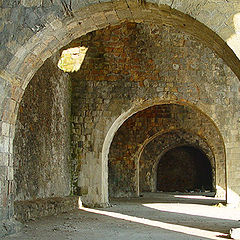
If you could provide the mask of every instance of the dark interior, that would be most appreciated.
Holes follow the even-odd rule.
[[[195,148],[191,146],[183,146],[179,147],[176,147],[166,152],[160,159],[158,164],[157,173],[157,191],[169,192],[180,191],[180,192],[197,191],[197,192],[209,190],[209,191],[213,191],[212,168],[208,158],[200,149]]]

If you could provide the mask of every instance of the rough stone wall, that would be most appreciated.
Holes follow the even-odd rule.
[[[16,129],[13,149],[14,155],[14,177],[16,189],[15,200],[30,200],[40,198],[63,196],[69,195],[71,179],[70,174],[70,81],[69,76],[58,69],[57,64],[60,55],[56,54],[45,62],[45,64],[41,67],[27,87],[20,105],[16,125]]]
[[[190,144],[195,145],[199,138],[206,140],[205,147],[207,149],[212,148],[218,164],[217,177],[217,184],[225,188],[225,165],[224,160],[225,156],[223,143],[215,127],[207,117],[202,113],[188,107],[179,105],[170,104],[168,105],[159,105],[151,107],[137,113],[129,118],[118,130],[113,139],[109,153],[109,195],[115,197],[138,195],[138,183],[145,182],[147,175],[153,176],[157,173],[156,164],[159,159],[159,155],[167,148],[173,147],[179,144],[183,143],[182,139]],[[163,136],[162,142],[152,141],[152,144],[148,143],[148,149],[144,153],[144,157],[139,161],[140,154],[145,145],[157,136],[155,140],[160,140],[158,135]],[[180,136],[174,131],[179,129],[191,133],[195,138],[183,134]],[[212,158],[212,166],[215,170],[215,160]],[[153,177],[150,184],[154,184],[155,177]],[[138,181],[138,171],[140,171],[140,177]],[[167,132],[173,133],[171,135],[167,136]],[[148,157],[145,156],[151,151]]]
[[[33,220],[40,217],[51,216],[79,209],[79,197],[77,196],[68,196],[64,197],[55,197],[40,199],[35,200],[15,201],[14,204],[16,220],[22,222],[26,222],[30,220]]]
[[[72,146],[74,154],[73,159],[75,167],[75,185],[81,188],[75,190],[81,193],[86,204],[102,203],[107,201],[107,156],[111,138],[106,139],[107,144],[104,145],[104,139],[113,125],[116,131],[121,124],[123,115],[125,119],[134,113],[152,105],[168,103],[172,103],[192,105],[204,112],[212,119],[220,130],[220,134],[213,134],[210,127],[206,125],[204,136],[212,136],[208,144],[214,144],[217,136],[222,135],[225,143],[234,144],[239,145],[237,138],[239,133],[237,129],[239,106],[239,97],[238,93],[239,83],[235,75],[216,54],[193,37],[174,28],[155,24],[139,24],[126,22],[120,25],[92,32],[65,47],[85,46],[89,47],[80,70],[72,76],[73,82],[72,107],[73,119]],[[222,158],[216,166],[216,174],[224,176],[224,159]],[[229,174],[229,182],[233,181],[234,176]],[[219,179],[220,183],[224,186],[225,179]],[[198,123],[193,126],[201,126],[201,117]]]
[[[210,165],[212,170],[212,183],[213,191],[216,187],[216,167],[215,158],[213,153],[211,149],[206,142],[206,140],[197,135],[192,132],[187,132],[182,129],[176,131],[170,130],[167,132],[157,136],[152,140],[148,142],[142,151],[139,161],[139,184],[140,192],[148,191],[155,192],[157,189],[157,171],[158,163],[160,159],[167,151],[179,146],[189,146],[193,147],[202,151],[208,159]],[[182,175],[186,175],[187,169],[184,170],[184,165],[185,164],[181,163],[183,172],[182,171]],[[219,177],[224,179],[224,176],[219,176]],[[222,157],[224,158],[224,153],[222,153]],[[188,172],[192,171],[188,168]],[[180,163],[183,159],[180,159]],[[217,146],[220,148],[222,146]],[[163,175],[167,177],[166,174]]]

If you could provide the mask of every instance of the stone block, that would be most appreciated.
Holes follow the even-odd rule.
[[[83,0],[79,1],[73,1],[71,7],[73,11],[73,12],[78,11],[81,9],[82,11],[82,8],[87,6],[88,5],[87,2],[86,2]]]
[[[6,187],[5,188],[6,191],[7,181],[7,167],[3,166],[0,166],[0,179],[2,182],[2,187]]]
[[[9,151],[9,137],[1,136],[0,137],[0,152],[3,153],[8,153]]]
[[[104,13],[106,14],[105,15],[109,24],[115,24],[120,22],[120,21],[115,11],[109,11]]]
[[[55,197],[43,199],[34,200],[30,201],[15,201],[15,203],[14,203],[16,219],[21,222],[26,222],[32,219],[39,218],[37,217],[49,216],[63,213],[68,211],[72,211],[78,209],[78,203],[79,197],[77,196],[70,196],[66,197]]]
[[[2,122],[1,127],[1,131],[3,136],[9,137],[10,129],[10,124],[5,122]]]
[[[13,57],[13,54],[5,47],[0,46],[0,58],[2,59],[0,67],[0,70],[3,70],[8,64]]]
[[[10,41],[7,43],[6,44],[7,49],[14,55],[21,46],[22,46],[21,43],[20,43],[17,41],[15,40],[11,40],[13,41]]]
[[[23,89],[18,86],[13,86],[12,89],[12,93],[11,98],[17,102],[19,103],[20,102],[24,91],[23,90]]]
[[[171,5],[172,5],[173,1],[171,0],[159,0],[158,4]]]
[[[100,12],[98,13],[94,13],[96,14],[92,15],[92,18],[96,26],[100,29],[107,26],[109,24],[105,15],[104,12]]]
[[[88,18],[89,18],[89,12],[88,7],[86,8],[80,9],[80,10],[75,12],[74,15],[75,16],[74,19],[75,19],[80,22],[82,22],[80,21]]]
[[[82,186],[84,187],[80,187],[79,186],[80,190],[79,192],[81,196],[83,195],[87,195],[88,193],[88,187],[86,186]]]
[[[13,166],[13,155],[12,154],[8,154],[8,166]]]
[[[9,165],[8,154],[9,153],[6,153],[0,152],[0,166],[5,166],[5,167]]]
[[[21,66],[21,61],[23,58],[22,54],[20,53],[23,53],[23,51],[19,51],[16,53],[20,56],[16,56],[16,55],[12,58],[7,67],[7,72],[11,72],[11,75],[12,73],[14,77],[16,76],[18,71]],[[22,59],[18,58],[21,56],[22,56]],[[25,50],[24,52],[25,53]]]
[[[17,102],[12,99],[8,99],[7,104],[6,103],[5,108],[3,114],[2,120],[5,122],[10,122],[11,124],[11,117],[14,112],[16,103]]]
[[[81,25],[83,28],[85,33],[87,33],[98,29],[97,25],[96,24],[93,20],[92,18],[86,18],[88,19],[84,19],[81,24]]]
[[[54,20],[50,22],[51,27],[55,30],[56,30],[60,29],[63,25],[62,21],[58,19],[54,19]]]
[[[21,4],[26,7],[37,7],[41,6],[42,2],[42,0],[21,0]]]
[[[13,167],[11,166],[9,166],[8,169],[8,176],[7,177],[8,181],[13,181],[14,177]]]

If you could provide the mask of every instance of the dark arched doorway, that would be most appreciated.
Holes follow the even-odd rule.
[[[201,191],[206,190],[213,191],[213,183],[212,168],[209,160],[207,156],[201,150],[191,146],[179,146],[181,147],[176,147],[169,150],[160,158],[157,169],[157,191],[171,192],[178,191],[182,192],[189,191]]]

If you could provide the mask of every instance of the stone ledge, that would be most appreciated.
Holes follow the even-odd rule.
[[[31,200],[21,201],[15,201],[14,204],[16,220],[20,222],[26,222],[30,220],[35,218],[53,215],[59,214],[77,209],[78,209],[78,201],[79,197],[77,196],[68,196],[66,197],[58,197],[42,199]]]

